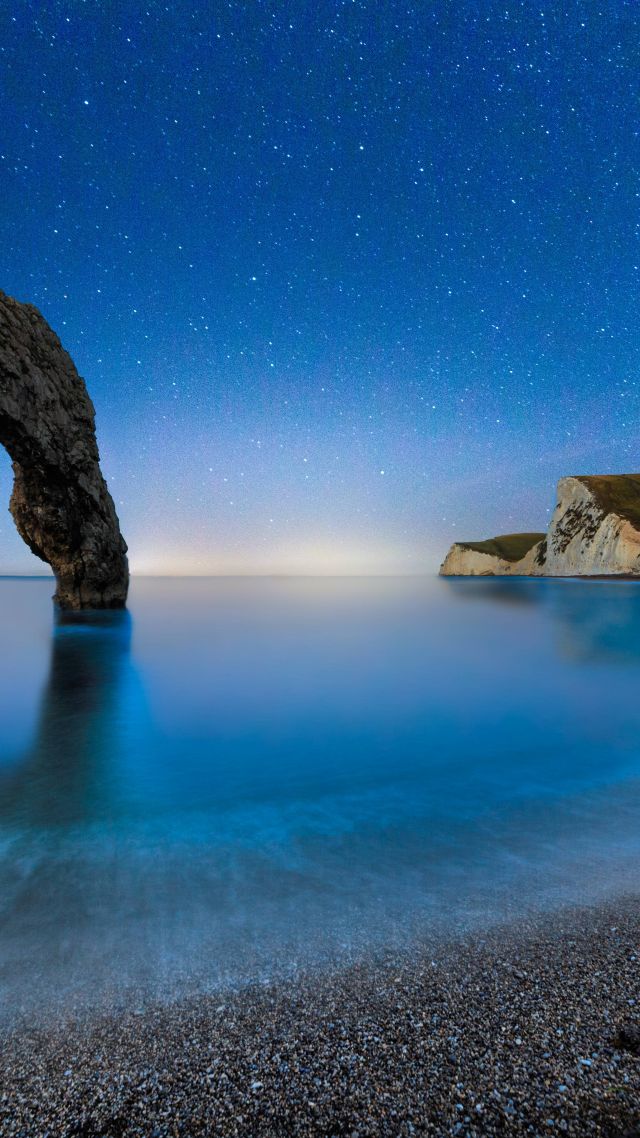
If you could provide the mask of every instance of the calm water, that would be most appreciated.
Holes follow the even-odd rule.
[[[0,985],[4,1015],[25,1008],[167,995],[289,971],[296,968],[482,925],[524,912],[637,887],[640,837],[640,584],[598,582],[387,580],[135,580],[129,614],[54,624],[50,580],[0,580],[3,669],[0,691]]]

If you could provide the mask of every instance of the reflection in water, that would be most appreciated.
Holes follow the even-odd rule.
[[[556,630],[560,650],[578,659],[627,660],[640,659],[640,642],[638,623],[640,615],[640,581],[535,580],[524,578],[470,578],[466,579],[443,579],[459,601],[470,600],[486,604],[541,607],[546,610]]]
[[[131,618],[127,611],[68,613],[56,611],[48,679],[43,695],[35,742],[21,761],[0,774],[0,817],[2,821],[43,827],[76,823],[89,818],[93,813],[98,796],[98,784],[115,750],[119,722],[117,704],[125,670],[129,665]]]
[[[125,999],[130,991],[166,997],[389,946],[410,944],[413,936],[464,929],[563,901],[583,901],[637,884],[640,844],[640,586],[629,583],[512,580],[133,581],[134,637],[128,614],[94,614],[57,620],[49,669],[31,744],[25,750],[7,694],[13,685],[16,721],[24,719],[24,687],[41,667],[50,618],[49,583],[0,584],[0,617],[7,660],[21,659],[18,671],[5,675],[0,756],[13,755],[20,738],[22,759],[0,767],[0,1009]]]
[[[524,578],[494,577],[443,577],[441,581],[445,588],[449,591],[460,601],[468,600],[502,604],[510,606],[535,606],[540,603],[539,582]]]
[[[598,582],[595,586],[597,593],[591,596],[577,583],[573,589],[560,590],[547,596],[547,601],[552,617],[559,627],[559,646],[563,651],[577,659],[616,662],[640,660],[640,644],[638,621],[640,602],[640,582],[620,582],[613,583]]]

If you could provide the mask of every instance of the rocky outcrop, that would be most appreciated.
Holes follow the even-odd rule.
[[[569,477],[561,479],[558,485],[558,502],[549,527],[545,557],[545,574],[550,576],[585,575],[640,575],[640,475],[620,475],[614,476]]]
[[[11,456],[15,483],[9,506],[19,532],[34,554],[51,565],[56,577],[57,587],[54,599],[63,609],[122,608],[126,601],[128,582],[127,547],[122,537],[115,508],[100,469],[94,422],[95,412],[84,383],[61,342],[35,307],[20,303],[0,292],[0,442]]]
[[[508,575],[520,575],[531,572],[535,552],[546,535],[542,533],[504,535],[481,542],[455,543],[451,548],[440,570],[441,575],[503,576]]]
[[[562,478],[558,484],[558,500],[546,535],[536,534],[507,535],[482,542],[454,543],[440,569],[442,575],[609,576],[640,576],[640,474],[624,475],[574,476]]]

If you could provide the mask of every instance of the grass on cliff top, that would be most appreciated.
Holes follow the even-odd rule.
[[[640,474],[627,474],[625,475],[608,475],[576,476],[578,480],[588,486],[602,509],[606,513],[612,512],[618,514],[632,523],[636,528],[640,529]]]
[[[545,538],[546,533],[517,533],[497,536],[493,538],[477,542],[459,542],[466,549],[496,556],[508,561],[514,562],[519,560],[538,542]]]

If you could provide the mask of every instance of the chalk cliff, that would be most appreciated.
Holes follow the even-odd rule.
[[[558,482],[557,502],[547,533],[506,535],[485,541],[454,543],[439,570],[442,575],[596,576],[605,575],[640,576],[640,474],[624,475],[573,476],[563,478]]]
[[[64,609],[119,608],[125,605],[128,585],[127,547],[122,537],[115,508],[100,469],[94,422],[94,409],[84,383],[61,342],[35,307],[20,303],[0,292],[0,442],[11,456],[15,483],[9,506],[19,532],[33,553],[51,565],[58,583],[54,600]]]
[[[485,541],[453,544],[440,570],[442,575],[520,575],[531,572],[535,553],[545,537],[544,533],[502,535]]]

